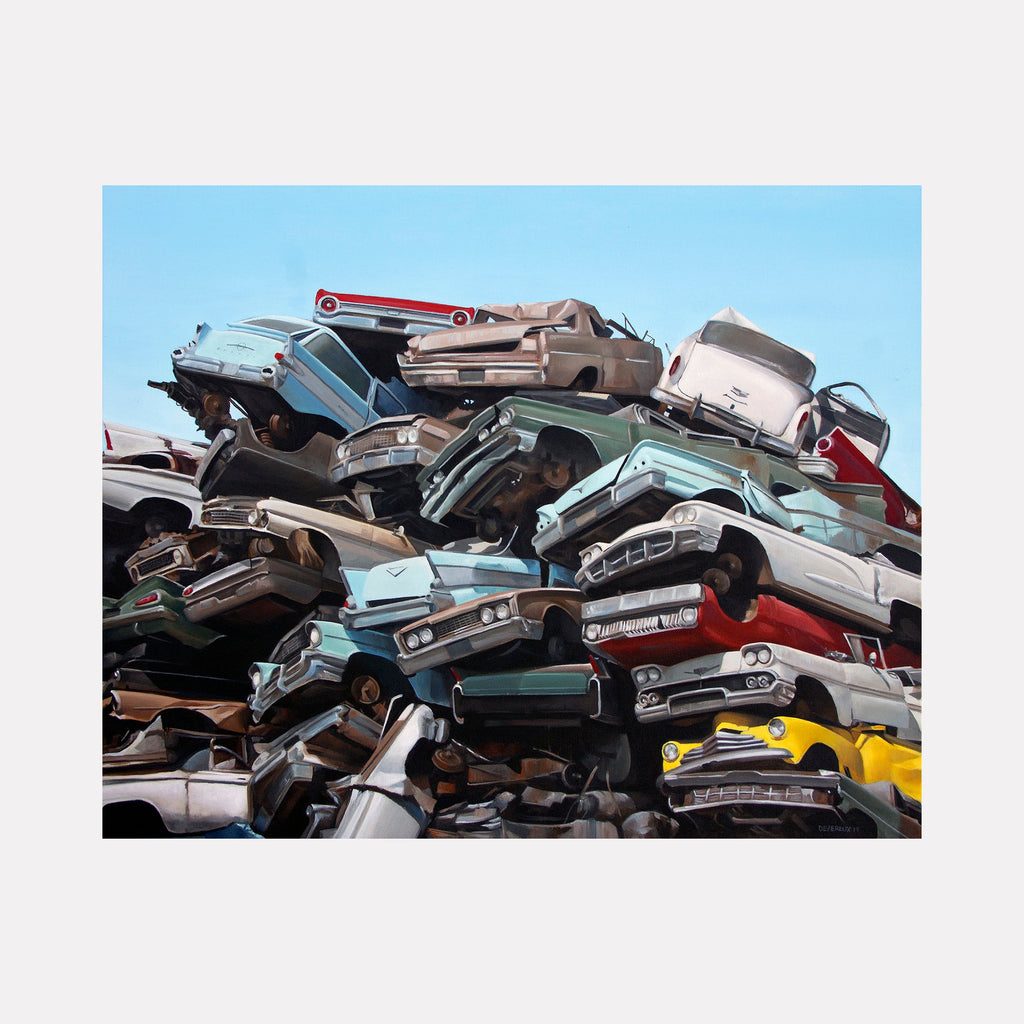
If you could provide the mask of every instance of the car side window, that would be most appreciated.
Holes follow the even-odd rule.
[[[307,351],[364,399],[368,396],[371,379],[367,372],[348,350],[329,334],[321,331],[300,343]]]
[[[605,338],[611,338],[613,335],[613,330],[609,327],[602,327],[593,317],[589,317],[590,323],[595,336]]]
[[[383,418],[400,415],[407,411],[403,405],[397,400],[383,384],[378,384],[373,402],[374,411]]]

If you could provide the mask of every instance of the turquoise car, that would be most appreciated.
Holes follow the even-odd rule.
[[[905,550],[912,560],[920,551],[919,539],[884,522],[885,504],[880,488],[870,484],[839,484],[807,473],[816,468],[813,457],[799,460],[804,473],[792,462],[726,443],[695,443],[688,449],[653,441],[642,441],[626,455],[600,468],[554,501],[538,508],[538,529],[533,539],[534,548],[543,557],[579,567],[578,553],[589,544],[611,541],[632,527],[658,519],[678,501],[694,499],[708,501],[754,517],[809,539],[856,554],[886,545]]]
[[[385,383],[373,377],[331,329],[303,319],[287,316],[264,316],[229,323],[226,330],[216,330],[203,322],[189,345],[174,350],[171,355],[176,383],[150,385],[163,390],[190,412],[212,440],[220,428],[231,425],[229,401],[244,409],[256,429],[267,429],[275,442],[285,446],[305,443],[317,430],[338,437],[381,418],[428,410],[429,398],[419,395],[397,378]]]
[[[313,616],[286,635],[271,654],[270,661],[253,663],[248,671],[254,692],[248,701],[254,722],[259,722],[270,709],[299,690],[303,691],[303,707],[316,703],[320,694],[328,704],[337,704],[340,696],[366,708],[377,705],[409,686],[418,699],[427,703],[444,706],[450,706],[451,677],[446,671],[426,670],[407,678],[396,667],[398,650],[392,634],[366,629],[350,629],[337,622]]]

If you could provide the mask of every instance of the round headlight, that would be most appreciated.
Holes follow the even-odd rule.
[[[248,513],[247,519],[249,524],[254,527],[259,525],[261,518],[261,514],[258,509],[254,509]]]
[[[592,641],[598,638],[600,631],[599,626],[595,623],[587,624],[586,631],[586,638]]]
[[[634,677],[636,683],[640,685],[645,685],[648,680],[648,672],[644,669],[640,669],[635,672]]]
[[[757,653],[757,660],[763,664],[768,664],[772,659],[772,654],[769,648],[766,647],[758,649]]]
[[[692,625],[696,623],[698,615],[697,609],[693,607],[687,607],[682,610],[681,616],[683,624]]]
[[[767,727],[770,735],[777,739],[783,737],[786,732],[786,725],[781,719],[773,718],[769,722]]]
[[[414,632],[405,636],[404,638],[406,645],[410,650],[414,650],[418,648],[420,644],[418,636]]]
[[[492,608],[488,606],[484,606],[480,611],[480,621],[486,625],[491,623],[494,619],[494,612]]]
[[[478,441],[483,442],[489,436],[489,432],[487,428],[482,428],[477,435]]]
[[[752,689],[758,687],[759,683],[758,676],[751,675],[747,676],[745,682],[747,687]]]
[[[405,427],[397,429],[396,439],[398,444],[403,445],[408,442],[408,431]]]
[[[755,665],[758,659],[756,650],[748,649],[743,654],[743,659],[746,664],[751,665]]]
[[[345,458],[347,453],[347,445],[344,443],[340,443],[336,449],[336,458],[341,459]]]
[[[677,524],[683,524],[685,517],[684,509],[678,508],[673,511],[673,521]]]
[[[495,612],[498,620],[506,620],[510,617],[511,613],[509,605],[504,603],[496,605]]]
[[[503,426],[508,426],[513,421],[514,415],[511,409],[506,408],[502,410],[498,417],[499,424]]]
[[[657,692],[653,692],[648,695],[648,701],[651,706],[657,705],[660,701],[660,696]]]
[[[662,751],[663,759],[670,762],[676,761],[679,758],[680,752],[678,745],[673,742],[668,742],[663,745]]]
[[[250,672],[250,679],[253,687],[257,687],[260,683],[262,677],[260,669],[254,667]]]
[[[427,644],[431,643],[434,639],[434,635],[432,631],[429,627],[424,627],[418,631],[419,638],[422,643]]]
[[[771,676],[767,674],[762,674],[758,676],[758,683],[761,688],[766,688],[770,687],[771,683]]]
[[[417,444],[419,437],[419,433],[418,429],[414,427],[410,427],[408,431],[408,444]]]
[[[310,626],[308,633],[310,646],[315,647],[319,646],[322,640],[322,634],[320,629],[315,626]]]
[[[182,564],[184,560],[184,556],[180,550],[174,550],[172,556],[173,562],[178,565]]]
[[[697,516],[697,510],[692,507],[687,507],[684,513],[684,517],[686,522],[692,522],[696,520]]]
[[[652,667],[652,668],[648,670],[648,680],[650,683],[654,683],[660,680],[661,676],[660,670]]]
[[[585,550],[581,556],[581,560],[583,564],[587,563],[593,558],[594,552],[590,550]]]
[[[432,479],[433,484],[438,485],[443,482],[444,478],[444,472],[438,471],[433,474]]]

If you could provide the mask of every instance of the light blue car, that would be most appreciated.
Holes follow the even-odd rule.
[[[335,705],[342,698],[359,705],[371,706],[394,695],[403,687],[406,677],[396,668],[397,646],[391,634],[364,629],[353,630],[335,622],[313,616],[286,635],[271,654],[270,661],[253,663],[248,671],[254,692],[248,701],[254,721],[258,723],[271,708],[297,691],[304,690],[303,702],[315,702],[314,686],[326,695],[323,699]],[[451,677],[446,671],[429,669],[408,677],[408,683],[419,700],[438,705],[450,705]]]
[[[397,377],[385,383],[372,376],[332,330],[308,320],[289,316],[262,316],[228,324],[226,330],[216,330],[203,322],[189,345],[174,350],[171,357],[177,384],[157,385],[195,416],[200,426],[227,425],[227,405],[222,396],[244,409],[255,427],[268,430],[274,439],[300,443],[317,430],[338,436],[383,418],[428,410],[429,398],[412,390]],[[200,423],[202,417],[211,417],[211,423]]]
[[[473,550],[442,550],[427,551],[423,556],[406,558],[373,567],[366,571],[344,570],[343,576],[350,595],[340,613],[341,621],[352,629],[386,628],[392,631],[401,625],[477,598],[506,591],[544,585],[539,560],[524,560],[508,554],[494,554]],[[572,575],[561,571],[562,585],[576,587]],[[558,585],[553,575],[547,585]]]
[[[546,559],[570,565],[579,565],[579,551],[592,543],[612,541],[630,528],[657,520],[678,501],[695,499],[708,501],[761,520],[814,541],[858,554],[888,546],[905,551],[912,562],[919,558],[920,539],[884,523],[884,500],[878,486],[840,483],[808,476],[793,465],[751,449],[723,449],[721,462],[704,452],[688,451],[651,441],[642,441],[626,456],[608,463],[565,492],[556,501],[538,508],[538,529],[532,540],[536,551]]]

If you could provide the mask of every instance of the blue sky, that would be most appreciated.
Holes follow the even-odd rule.
[[[469,304],[543,301],[572,297],[593,303],[606,317],[625,313],[640,332],[647,330],[667,352],[723,306],[732,305],[771,336],[816,355],[815,387],[850,379],[863,385],[891,420],[893,438],[882,466],[908,493],[920,498],[921,398],[921,195],[919,187],[406,186],[359,187],[263,186],[106,186],[103,191],[103,418],[200,441],[191,419],[146,380],[171,380],[170,351],[189,340],[200,320],[222,327],[227,321],[268,312],[310,316],[317,288]]]

